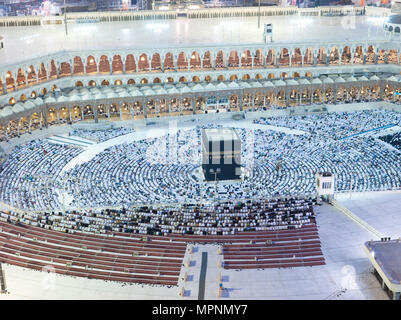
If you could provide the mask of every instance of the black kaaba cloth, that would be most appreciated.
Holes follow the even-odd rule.
[[[231,128],[215,128],[211,129],[202,129],[202,168],[206,181],[225,180],[231,180],[240,179],[241,175],[241,142],[240,138],[235,130]]]

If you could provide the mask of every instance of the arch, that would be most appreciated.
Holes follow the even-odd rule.
[[[258,80],[262,80],[263,78],[263,77],[259,72],[257,75],[256,73],[255,79]]]
[[[100,117],[107,117],[107,109],[106,105],[102,104],[100,104],[94,108],[98,109],[97,110],[97,116]],[[87,105],[85,108],[88,107]],[[92,108],[91,105],[90,107]]]
[[[285,91],[283,90],[281,90],[277,92],[276,98],[277,104],[278,106],[282,106],[284,107],[286,106],[285,97]]]
[[[181,76],[179,79],[179,82],[187,82],[187,80],[185,76]]]
[[[120,79],[116,79],[114,82],[115,87],[116,86],[118,86],[122,85],[122,81]]]
[[[53,92],[58,88],[57,85],[53,85],[51,88],[51,92],[52,90]]]
[[[47,112],[47,119],[49,123],[53,123],[57,121],[57,112],[55,108],[54,107],[51,107],[47,110],[46,114]],[[66,109],[65,106],[64,109]]]
[[[206,83],[207,82],[211,82],[212,80],[211,76],[207,75],[205,78]]]
[[[291,60],[291,65],[295,67],[302,66],[302,56],[300,48],[295,48],[292,55]]]
[[[113,117],[119,116],[120,112],[119,114],[119,106],[116,104],[114,103],[109,106],[109,113],[110,117],[115,116]]]
[[[322,47],[321,49],[320,47],[318,52],[317,59],[317,65],[326,65],[327,63],[327,53],[326,48]]]
[[[53,79],[57,78],[57,73],[58,75],[57,68],[56,64],[54,60],[51,60],[50,65],[49,78],[52,79]]]
[[[177,59],[177,70],[188,70],[188,61],[187,56],[184,52],[180,52]]]
[[[46,81],[47,79],[47,72],[43,62],[40,65],[38,75],[38,81],[41,82]]]
[[[28,85],[32,85],[36,83],[37,81],[37,77],[34,66],[32,64],[30,67],[29,65],[27,72],[28,72],[27,77],[27,79]]]
[[[379,50],[377,57],[377,63],[379,64],[383,64],[387,63],[387,54],[385,50],[384,49],[380,49],[382,50]]]
[[[47,95],[47,91],[48,92],[46,88],[42,88],[41,93],[41,94],[43,97],[46,93]]]
[[[73,60],[73,74],[76,75],[83,75],[84,73],[84,66],[82,62],[81,57],[75,56]]]
[[[241,68],[251,68],[252,66],[252,56],[249,50],[245,50],[241,55]]]
[[[232,50],[229,55],[228,62],[228,68],[238,68],[239,66],[239,59],[237,51],[233,50]]]
[[[329,65],[338,65],[340,61],[338,48],[335,45],[331,50],[329,56]]]
[[[75,87],[83,87],[83,85],[82,81],[76,81],[75,83]]]
[[[277,57],[276,53],[274,49],[270,49],[266,57],[266,66],[269,67],[274,67],[276,65],[277,61]]]
[[[270,79],[274,79],[275,77],[276,76],[272,73],[269,73],[267,78]]]
[[[205,112],[206,101],[204,97],[196,97],[195,100],[195,113],[200,114]]]
[[[200,80],[198,76],[193,76],[192,81],[193,82],[197,83],[201,81]]]
[[[343,49],[343,52],[341,58],[341,63],[346,65],[351,63],[352,57],[351,50],[349,46],[345,46]]]
[[[290,60],[289,53],[287,48],[283,48],[280,53],[279,60],[279,66],[289,66]]]
[[[312,73],[310,72],[306,72],[305,75],[306,78],[312,78]]]
[[[93,56],[89,56],[87,57],[86,66],[86,74],[96,74],[98,71],[97,64],[94,57]]]
[[[313,93],[312,98],[312,102],[315,103],[321,103],[322,101],[322,90],[319,88],[317,88]]]
[[[224,81],[225,79],[224,75],[220,75],[217,77],[217,81]]]
[[[171,52],[167,52],[164,59],[164,71],[173,71],[175,70],[174,59],[173,54]]]
[[[134,79],[129,79],[127,82],[128,85],[134,85],[136,83]]]
[[[117,54],[113,56],[112,65],[112,74],[119,74],[123,73],[123,63],[120,55]]]
[[[300,99],[301,104],[309,104],[311,100],[311,90],[307,88],[303,89],[300,93],[301,98]]]
[[[35,112],[31,115],[30,120],[30,124],[29,130],[34,130],[40,127],[41,126],[41,122],[42,114],[41,112],[37,113],[38,112]]]
[[[37,95],[36,91],[32,91],[30,97],[34,99],[38,96]]]
[[[6,84],[7,92],[15,90],[14,89],[15,83],[13,75],[9,70],[6,74]]]
[[[103,80],[101,83],[102,86],[109,86],[109,81],[107,80]]]
[[[13,97],[12,96],[9,100],[9,104],[12,105],[13,105],[17,102],[15,98]]]
[[[193,51],[195,52],[192,52],[190,60],[190,69],[193,70],[200,70],[201,68],[201,61],[199,53],[197,51]]]
[[[94,111],[91,105],[85,105],[87,106],[83,107],[83,113],[84,117],[90,117],[90,118],[94,117]]]
[[[242,80],[250,80],[250,75],[248,74],[244,74],[242,78]]]
[[[71,110],[71,116],[72,120],[79,120],[77,119],[81,120],[82,118],[82,110],[80,106],[74,106]],[[60,113],[60,118],[61,116],[61,111]]]
[[[390,49],[387,54],[387,62],[385,63],[392,64],[398,64],[398,55],[397,50],[391,49]]]
[[[389,101],[393,100],[394,94],[394,90],[393,86],[392,86],[388,84],[386,84],[384,88],[384,99],[387,100],[391,100]]]
[[[232,111],[239,111],[239,98],[238,94],[232,94],[229,99],[229,106]]]
[[[375,47],[372,45],[371,44],[368,48],[367,53],[366,51],[366,56],[365,61],[366,59],[366,64],[375,64],[376,62],[376,58]]]
[[[230,76],[230,80],[233,81],[238,80],[238,79],[237,75],[234,74]]]
[[[282,72],[280,76],[283,80],[284,79],[288,78],[288,74],[286,72]]]
[[[217,69],[221,69],[226,67],[225,58],[224,52],[221,50],[219,51],[218,52],[216,56],[215,64],[215,68]]]
[[[19,68],[17,74],[17,86],[18,88],[22,88],[25,87],[26,83],[26,81],[25,72],[21,69],[23,68]]]
[[[296,79],[300,77],[300,73],[298,72],[294,72],[293,74],[293,78]]]
[[[69,118],[69,110],[67,107],[63,107],[58,111],[60,122],[66,122]],[[48,111],[48,118],[54,120],[58,119],[57,118],[57,112],[54,108],[50,108]],[[81,115],[81,112],[78,114]]]
[[[103,55],[100,57],[99,66],[99,73],[104,74],[110,74],[110,64],[107,56]]]
[[[264,60],[263,51],[261,49],[257,49],[255,53],[255,55],[253,63],[253,67],[256,68],[260,68],[264,67]]]
[[[151,70],[154,71],[162,71],[161,60],[159,53],[155,53],[152,55],[151,64]]]
[[[94,80],[90,80],[88,84],[88,86],[93,87],[95,87],[97,85],[95,81]]]
[[[148,80],[146,78],[142,78],[140,81],[140,84],[148,84]]]
[[[203,61],[203,69],[211,69],[213,68],[212,64],[211,55],[210,51],[206,51],[204,54]]]
[[[149,70],[149,64],[147,55],[144,53],[140,55],[138,63],[138,72],[148,72]]]
[[[126,58],[125,65],[125,73],[131,73],[136,72],[136,64],[134,56],[132,54],[128,54]]]
[[[174,83],[175,82],[173,78],[172,77],[168,77],[166,80],[167,83]]]
[[[325,102],[334,102],[334,90],[331,88],[326,88],[325,92],[324,101]]]
[[[153,83],[161,83],[161,82],[160,78],[156,77],[155,79],[154,77]]]
[[[315,62],[314,59],[314,53],[313,48],[310,48],[310,47],[306,49],[304,57],[304,66],[313,66]]]
[[[364,55],[362,46],[357,46],[354,53],[353,63],[356,64],[363,64],[364,62]]]
[[[69,63],[67,62],[63,62],[60,64],[59,73],[60,78],[62,77],[66,77],[71,75],[71,67]]]

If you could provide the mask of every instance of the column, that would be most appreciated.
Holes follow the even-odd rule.
[[[195,97],[191,97],[191,101],[192,111],[194,115],[196,113],[195,108],[196,110],[196,104]]]
[[[147,118],[147,107],[146,102],[145,100],[142,104],[143,110],[144,118]]]
[[[96,107],[93,107],[94,111],[94,117],[95,123],[98,123],[98,106],[94,106]]]
[[[45,112],[41,112],[41,116],[43,119],[44,124],[45,128],[48,128],[48,124],[47,113]],[[41,123],[41,130],[42,128],[42,121]]]

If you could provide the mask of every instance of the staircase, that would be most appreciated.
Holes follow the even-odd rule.
[[[64,135],[66,136],[60,135],[55,135],[48,138],[47,141],[50,143],[62,145],[66,145],[78,147],[83,148],[85,149],[91,145],[96,144],[96,142],[88,139],[83,138],[76,136],[70,136]]]

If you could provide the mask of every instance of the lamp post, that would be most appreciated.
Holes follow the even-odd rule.
[[[66,13],[66,0],[64,0],[64,15],[65,31],[67,37],[68,34],[67,22]]]

